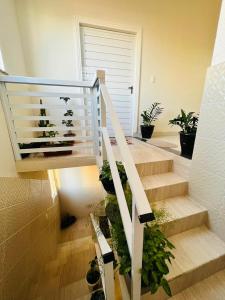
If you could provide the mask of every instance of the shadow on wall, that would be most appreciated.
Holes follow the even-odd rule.
[[[94,210],[95,205],[101,201],[104,197],[104,192],[100,182],[98,179],[99,173],[97,166],[89,166],[85,167],[81,167],[62,169],[55,170],[55,174],[58,188],[58,192],[60,200],[61,206],[61,211],[62,215],[66,213],[80,217],[87,216],[90,212]]]

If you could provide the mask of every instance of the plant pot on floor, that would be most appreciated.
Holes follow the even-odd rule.
[[[196,133],[191,133],[187,134],[182,132],[180,132],[180,138],[181,152],[181,156],[187,157],[188,158],[192,158],[194,146],[196,135]]]
[[[152,125],[141,125],[140,128],[141,126],[141,130],[142,138],[149,139],[151,138],[154,130],[154,127],[156,126]]]
[[[92,300],[105,300],[105,295],[103,290],[100,290],[96,291],[92,294],[91,299]]]
[[[92,270],[94,269],[89,269],[89,270],[86,275],[86,281],[90,292],[91,292],[100,288],[101,284],[100,274],[99,270],[96,269]]]

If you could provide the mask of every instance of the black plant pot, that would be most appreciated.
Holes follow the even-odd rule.
[[[113,180],[106,179],[102,179],[102,177],[100,174],[99,178],[102,183],[102,184],[104,188],[107,193],[115,195],[116,194],[114,185]],[[122,185],[123,185],[127,182],[127,178],[125,181],[122,181]]]
[[[152,136],[154,129],[155,126],[153,125],[145,126],[147,125],[141,125],[140,128],[141,126],[141,130],[142,138],[150,139]]]
[[[186,134],[182,132],[180,132],[180,138],[181,152],[181,156],[183,156],[191,159],[193,154],[194,145],[196,136],[196,133],[192,133]]]

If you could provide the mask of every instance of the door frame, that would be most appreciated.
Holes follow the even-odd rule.
[[[135,26],[123,24],[115,24],[106,22],[101,20],[83,17],[77,16],[75,18],[75,38],[76,60],[76,68],[78,71],[76,72],[78,77],[77,80],[82,80],[82,65],[81,50],[80,27],[83,26],[88,26],[101,29],[105,29],[112,30],[124,33],[130,33],[135,35],[136,39],[135,45],[134,66],[134,87],[133,100],[133,104],[132,111],[133,109],[132,122],[132,134],[137,133],[138,131],[138,127],[140,96],[140,86],[141,68],[142,46],[142,26]]]

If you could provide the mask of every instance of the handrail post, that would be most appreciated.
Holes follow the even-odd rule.
[[[19,147],[17,141],[17,139],[14,127],[9,103],[9,99],[7,93],[6,85],[4,82],[0,82],[0,96],[2,104],[3,110],[4,110],[5,118],[7,125],[11,142],[14,154],[15,159],[17,160],[21,160],[21,156]]]
[[[132,253],[131,262],[132,260],[131,267],[132,278],[131,285],[131,299],[134,300],[139,300],[141,297],[141,274],[142,264],[143,250],[144,228],[144,224],[140,223],[137,210],[135,203],[136,203],[135,199],[133,199],[132,204]]]
[[[99,96],[100,114],[100,126],[101,128],[106,127],[106,107],[105,102],[99,90]],[[101,84],[105,84],[105,71],[103,70],[97,70],[97,72],[96,74],[100,85]],[[107,159],[107,155],[106,150],[104,143],[104,139],[102,137],[102,133],[101,135],[101,145],[102,151],[101,156],[103,161]]]

